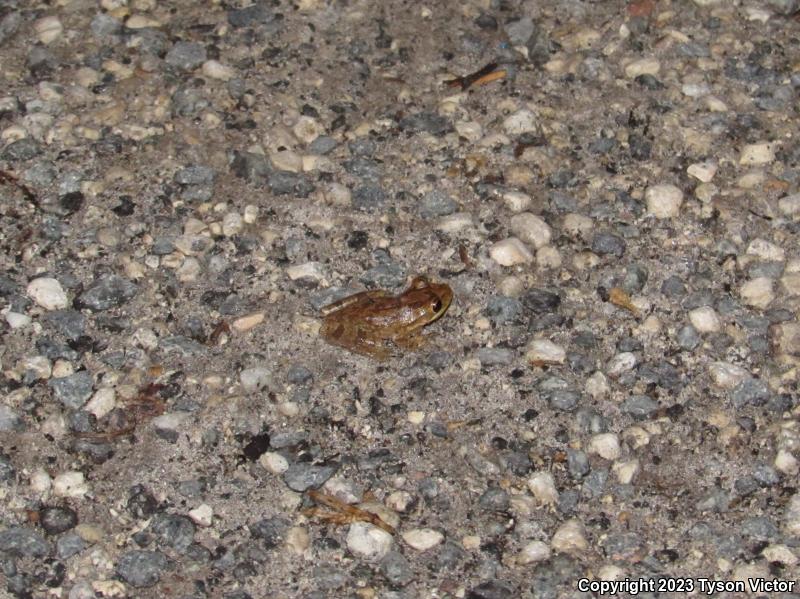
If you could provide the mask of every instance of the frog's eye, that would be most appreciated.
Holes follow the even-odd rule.
[[[437,299],[433,305],[433,308],[434,312],[438,312],[440,311],[442,307],[442,303],[441,300]]]

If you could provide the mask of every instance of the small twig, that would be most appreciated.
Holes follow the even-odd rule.
[[[346,524],[358,521],[367,522],[391,534],[395,534],[395,529],[383,520],[376,514],[361,509],[348,504],[333,496],[329,495],[313,490],[309,490],[308,494],[311,499],[317,503],[333,510],[329,512],[313,507],[302,511],[306,515],[316,517],[324,521],[336,524]]]
[[[473,73],[462,77],[460,77],[444,82],[450,87],[460,87],[463,91],[474,85],[482,85],[504,78],[507,74],[506,69],[497,69],[498,63],[490,63]]]

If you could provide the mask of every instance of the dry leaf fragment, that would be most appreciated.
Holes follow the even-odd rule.
[[[317,507],[309,508],[303,511],[304,514],[337,525],[342,525],[354,522],[367,522],[391,534],[395,534],[395,529],[384,521],[377,515],[346,503],[333,496],[318,492],[311,489],[308,494],[311,499],[317,503],[331,509],[332,511],[321,510]]]
[[[629,295],[622,289],[618,287],[614,287],[609,290],[609,300],[612,304],[630,311],[635,316],[639,317],[639,312],[635,305],[633,304]]]

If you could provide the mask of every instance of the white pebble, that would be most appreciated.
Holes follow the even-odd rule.
[[[207,527],[211,526],[213,519],[213,510],[208,504],[202,504],[194,509],[189,511],[188,514],[189,518],[197,525],[203,527]]]
[[[528,488],[541,505],[553,506],[557,504],[559,497],[552,474],[544,471],[540,471],[535,473],[528,479],[527,484]]]
[[[796,536],[800,535],[800,490],[791,497],[786,507],[785,514],[785,529],[788,534]]]
[[[259,464],[272,474],[279,475],[288,470],[289,466],[288,459],[276,452],[266,452],[259,457]]]
[[[771,544],[762,551],[761,553],[766,560],[771,563],[774,562],[780,563],[789,566],[793,566],[797,565],[799,561],[797,556],[792,552],[790,548],[785,545],[779,544]]]
[[[60,37],[63,32],[63,26],[60,20],[54,16],[49,16],[37,20],[33,26],[39,41],[46,45],[51,43]]]
[[[609,393],[610,389],[606,376],[601,371],[597,371],[587,378],[584,388],[587,394],[589,394],[592,398],[596,399],[604,397]]]
[[[755,255],[764,260],[771,261],[783,261],[785,258],[785,250],[779,246],[761,238],[757,238],[750,242],[745,252],[750,255]]]
[[[639,460],[633,459],[628,461],[615,463],[612,467],[612,471],[620,484],[630,484],[635,476],[640,470]]]
[[[529,110],[525,109],[521,109],[507,117],[503,122],[503,126],[506,134],[513,136],[519,135],[526,132],[536,131],[536,116]]]
[[[285,543],[287,548],[297,555],[303,555],[307,550],[310,545],[310,536],[307,529],[301,526],[294,526],[287,531]]]
[[[714,96],[706,96],[704,99],[706,106],[710,112],[728,112],[728,107],[723,101],[718,98]]]
[[[715,175],[718,167],[715,163],[711,162],[692,163],[687,169],[687,173],[693,177],[704,183],[707,183],[711,181]]]
[[[583,525],[576,519],[569,519],[557,529],[551,541],[552,548],[558,552],[573,554],[585,551],[589,545],[585,535]]]
[[[291,280],[308,279],[316,281],[322,281],[325,277],[325,273],[324,266],[318,262],[307,262],[302,264],[290,267],[286,269],[287,275]]]
[[[666,184],[661,184],[648,187],[645,193],[645,197],[648,213],[658,218],[672,218],[678,216],[683,200],[683,193],[677,186]]]
[[[48,473],[42,467],[38,467],[31,475],[30,480],[31,489],[36,493],[43,494],[49,491],[52,486],[52,480]]]
[[[718,361],[710,364],[708,368],[711,377],[715,385],[723,389],[731,389],[744,380],[751,377],[749,372],[743,368],[727,362]]]
[[[689,311],[689,319],[692,325],[698,331],[702,333],[707,333],[718,332],[721,327],[721,322],[715,310],[709,306],[704,306]]]
[[[685,83],[682,87],[682,91],[683,95],[693,98],[699,98],[707,95],[711,92],[710,86],[706,83]]]
[[[541,541],[535,540],[525,545],[520,552],[517,558],[517,562],[524,565],[545,561],[549,559],[552,553],[549,545]]]
[[[538,216],[528,212],[524,212],[513,216],[510,220],[510,229],[521,241],[531,244],[534,248],[538,249],[548,244],[553,236],[550,228],[544,220]]]
[[[515,237],[510,237],[492,245],[489,251],[490,257],[496,262],[502,266],[510,266],[529,263],[533,261],[534,256],[521,240]]]
[[[236,70],[228,65],[223,64],[216,60],[207,60],[202,66],[202,73],[209,78],[218,80],[227,81],[236,77]]]
[[[36,375],[38,379],[48,379],[52,374],[52,365],[49,359],[44,356],[32,356],[21,361],[21,370],[27,372],[31,372]]]
[[[778,452],[774,461],[776,469],[785,474],[791,476],[796,476],[800,470],[800,466],[797,459],[792,454],[792,453],[785,449],[778,450]]]
[[[535,339],[528,343],[526,354],[525,356],[527,360],[536,364],[563,364],[566,357],[566,350],[561,346],[555,343],[545,339]]]
[[[347,187],[339,183],[332,183],[328,189],[324,193],[325,201],[333,205],[344,206],[350,205],[351,201],[351,192]]]
[[[538,267],[544,269],[552,269],[559,268],[562,263],[561,255],[557,248],[548,245],[541,248],[536,252],[536,262]]]
[[[474,227],[472,218],[469,213],[462,212],[445,216],[438,221],[436,225],[436,229],[446,233],[456,233],[464,229],[470,228]]]
[[[515,191],[506,191],[502,196],[506,208],[515,213],[524,211],[524,210],[528,209],[532,202],[531,197],[527,194],[519,191]]]
[[[68,471],[56,476],[53,482],[53,492],[56,496],[63,497],[79,498],[89,492],[89,487],[85,482],[83,473],[76,471]]]
[[[613,377],[617,377],[625,372],[632,370],[638,362],[636,355],[632,352],[622,352],[617,354],[608,362],[607,371],[608,376]]]
[[[740,290],[740,297],[746,305],[762,309],[766,309],[774,299],[775,295],[773,290],[774,280],[767,277],[758,277],[743,284]]]
[[[394,511],[401,513],[406,512],[413,503],[413,496],[409,493],[405,491],[396,491],[387,496],[385,502],[387,507],[388,507]]]
[[[240,374],[240,383],[245,393],[250,393],[259,392],[263,390],[269,390],[273,385],[273,380],[270,372],[267,368],[261,367],[244,368]]]
[[[412,548],[419,551],[425,551],[439,545],[444,539],[444,535],[438,531],[428,528],[422,528],[418,529],[413,529],[403,533],[403,540]]]
[[[114,389],[109,387],[102,387],[96,391],[82,409],[94,415],[99,420],[111,412],[116,407],[116,393]]]
[[[191,417],[190,412],[171,412],[157,416],[150,421],[152,425],[156,429],[167,432],[176,431],[180,430]]]
[[[480,124],[474,121],[460,121],[455,124],[455,128],[458,134],[469,141],[474,143],[481,139],[483,135],[483,129]]]
[[[242,333],[247,331],[262,323],[265,318],[265,312],[256,312],[235,319],[231,324],[231,328],[238,333]]]
[[[37,304],[47,310],[57,310],[66,308],[68,305],[68,298],[60,283],[55,278],[45,277],[41,277],[35,279],[28,284],[27,289],[28,296]]]
[[[758,165],[769,164],[775,160],[774,144],[766,142],[746,145],[741,150],[739,165]]]
[[[616,434],[612,433],[602,433],[593,436],[590,441],[587,449],[589,453],[598,455],[603,458],[610,461],[616,460],[620,455],[621,452],[619,440]]]
[[[222,228],[222,232],[224,236],[229,237],[236,235],[242,231],[244,225],[242,217],[238,212],[229,212],[223,217]]]
[[[24,327],[31,323],[32,319],[28,315],[10,311],[7,311],[4,316],[6,321],[11,329],[16,329]]]
[[[361,522],[357,522],[350,525],[346,539],[346,543],[349,550],[353,553],[361,557],[371,561],[376,561],[381,559],[391,550],[393,543],[393,537],[387,532],[373,525]]]
[[[643,58],[629,63],[625,68],[625,74],[627,78],[634,79],[641,75],[656,75],[660,70],[660,62],[654,58]]]
[[[782,198],[778,201],[778,209],[786,216],[800,216],[800,193],[796,193]]]
[[[259,213],[259,207],[256,205],[250,204],[245,206],[243,219],[246,224],[253,224],[257,221]]]
[[[185,258],[180,266],[176,270],[176,275],[179,281],[184,282],[191,282],[196,281],[202,270],[201,263],[194,257],[190,256]]]

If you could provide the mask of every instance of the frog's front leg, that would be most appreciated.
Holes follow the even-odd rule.
[[[393,339],[394,343],[399,347],[408,350],[417,350],[427,344],[429,335],[424,334],[418,331],[414,331],[405,335],[397,337]]]
[[[326,320],[323,324],[320,332],[323,338],[329,343],[343,348],[349,351],[370,357],[379,360],[386,360],[390,355],[390,350],[382,339],[376,341],[370,331],[361,326],[347,326],[340,322]]]

